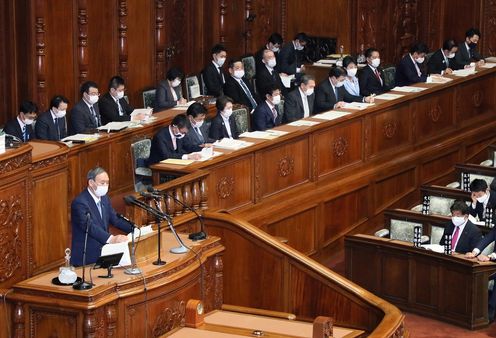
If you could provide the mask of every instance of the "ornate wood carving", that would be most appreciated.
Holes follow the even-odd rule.
[[[127,32],[127,0],[120,0],[118,5],[119,7],[118,11],[119,23],[119,72],[122,77],[126,78],[128,70],[128,55]]]
[[[34,170],[42,168],[61,163],[65,163],[63,162],[67,161],[67,155],[61,155],[63,156],[59,156],[40,161],[36,162],[32,164],[32,169]]]
[[[483,102],[484,98],[484,94],[481,90],[477,90],[473,93],[472,98],[473,106],[476,108],[480,108]]]
[[[112,303],[108,305],[107,304],[106,309],[107,333],[106,336],[109,337],[116,337],[117,319],[117,313],[116,304]]]
[[[245,41],[245,52],[249,50],[250,48],[250,41],[252,38],[252,28],[253,22],[252,24],[253,19],[250,19],[253,13],[252,12],[252,4],[253,0],[245,0],[245,17],[244,15],[245,21],[244,19],[245,27],[244,35]]]
[[[15,170],[25,165],[29,165],[31,162],[31,153],[29,152],[22,155],[23,156],[18,156],[13,158],[7,159],[3,161],[0,161],[0,172],[5,173]]]
[[[286,177],[293,173],[294,171],[294,159],[291,155],[287,155],[285,156],[279,160],[278,167],[278,172],[281,177]]]
[[[174,194],[175,201],[179,201],[183,202],[183,188],[180,186],[175,189]],[[175,205],[174,209],[175,209],[174,215],[179,215],[183,213],[183,207],[180,203],[176,202]]]
[[[88,77],[88,66],[89,62],[88,57],[88,33],[87,10],[87,0],[78,0],[78,26],[79,30],[78,39],[78,56],[79,76],[78,76],[80,84],[86,81]]]
[[[208,189],[205,176],[201,179],[200,186],[200,198],[201,196],[200,203],[200,208],[204,210],[208,208],[207,202],[208,200]]]
[[[356,50],[360,50],[360,46],[363,45],[365,50],[366,49],[373,46],[381,51],[386,51],[386,41],[381,33],[387,31],[387,20],[384,18],[387,17],[387,10],[388,6],[387,1],[372,2],[363,0],[359,0],[357,4],[358,27],[357,30]]]
[[[390,139],[394,137],[396,135],[397,129],[397,121],[392,120],[392,121],[385,122],[383,126],[383,134],[386,138]]]
[[[159,337],[163,335],[169,331],[175,328],[180,326],[184,326],[186,305],[185,301],[175,302],[175,303],[172,307],[164,309],[157,317],[153,326],[152,332],[154,337]]]
[[[429,117],[431,121],[435,123],[438,122],[442,114],[442,109],[439,104],[434,104],[436,105],[431,106],[428,112],[427,111],[427,116]]]
[[[227,1],[225,0],[220,0],[219,5],[219,11],[220,15],[219,20],[219,40],[220,44],[225,42],[226,32],[226,28],[227,10],[228,6],[227,5]]]
[[[484,44],[483,55],[489,55],[496,56],[496,0],[484,0],[483,3],[482,17],[483,37]]]
[[[165,21],[165,0],[156,0],[156,47],[156,76],[155,80],[158,82],[165,77],[165,46],[166,42]]]
[[[222,254],[217,254],[214,259],[215,273],[215,285],[214,308],[216,309],[220,309],[223,303],[223,263]]]
[[[283,37],[287,36],[287,0],[281,0],[281,8],[280,12],[281,16],[281,33]]]
[[[21,240],[20,236],[21,228],[26,221],[26,215],[24,215],[21,200],[19,196],[11,196],[6,200],[4,199],[0,200],[0,283],[10,278],[17,269],[21,268],[22,257],[21,256]]]
[[[224,199],[228,198],[233,193],[235,181],[233,177],[229,176],[223,176],[218,182],[216,187],[217,189],[217,194],[219,198]]]
[[[417,15],[417,0],[398,0],[395,5],[393,12],[393,40],[395,44],[395,51],[393,56],[393,60],[399,60],[409,49],[412,44],[417,40],[418,34],[416,13]]]
[[[86,312],[84,316],[83,329],[84,337],[98,338],[102,338],[106,337],[104,327],[105,329],[105,317],[104,310],[106,310],[102,307],[95,310],[90,310]]]
[[[36,80],[37,100],[39,105],[39,109],[43,111],[47,108],[48,102],[46,90],[46,64],[45,60],[46,56],[45,29],[46,1],[36,1],[36,14],[37,14],[35,26],[36,52]]]
[[[340,136],[335,139],[332,145],[333,153],[335,157],[340,157],[344,155],[347,152],[348,148],[348,142],[345,138]]]
[[[195,211],[196,210],[199,208],[201,197],[200,186],[200,182],[198,181],[194,181],[192,187],[192,207]]]
[[[24,321],[25,314],[24,310],[23,305],[22,303],[18,302],[15,307],[13,315],[14,329],[14,337],[24,337],[25,335],[24,329],[25,327],[25,319]]]

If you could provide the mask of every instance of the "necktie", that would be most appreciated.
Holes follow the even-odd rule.
[[[116,102],[118,106],[119,114],[119,116],[123,116],[124,114],[122,108],[120,104],[120,100],[118,99],[117,98]]]
[[[257,105],[256,101],[254,99],[250,91],[242,79],[239,81],[242,88],[249,100],[251,104],[253,109],[255,109]]]
[[[26,142],[28,138],[26,125],[24,125],[22,130],[23,134],[23,141]]]
[[[377,78],[382,85],[382,78],[381,80],[380,74],[376,68],[374,72]]]
[[[339,100],[338,92],[338,88],[336,87],[334,87],[334,92],[336,100],[337,103]]]
[[[201,144],[205,143],[204,142],[204,138],[202,134],[201,133],[200,129],[197,127],[194,128],[194,129],[198,136],[199,141],[200,139]]]
[[[100,215],[102,218],[103,219],[102,207],[101,202],[102,201],[98,201],[97,203],[97,207],[99,211]]]
[[[60,135],[60,131],[59,127],[58,118],[55,118],[54,120],[54,124],[57,131],[57,140],[60,140],[61,139]]]
[[[278,115],[277,111],[275,107],[275,105],[272,109],[273,116],[274,122],[275,124],[278,116]]]
[[[223,85],[225,83],[224,78],[223,76],[221,67],[216,68],[218,69],[220,79]]]
[[[308,98],[306,95],[302,98],[304,111],[304,116],[302,117],[309,117],[310,115],[308,103]]]
[[[459,236],[460,227],[458,226],[456,226],[456,228],[452,238],[452,249],[454,252]]]
[[[99,127],[100,126],[99,121],[99,120],[98,116],[97,116],[93,106],[90,106],[90,110],[93,117],[95,121],[97,127]]]

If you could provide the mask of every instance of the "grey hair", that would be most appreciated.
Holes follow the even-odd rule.
[[[316,81],[315,80],[314,76],[307,74],[303,74],[305,75],[302,75],[299,82],[300,84],[304,84],[307,85],[310,80]]]
[[[98,174],[106,173],[106,170],[101,167],[97,166],[97,167],[90,169],[87,174],[87,180],[95,180],[96,176],[100,175]]]

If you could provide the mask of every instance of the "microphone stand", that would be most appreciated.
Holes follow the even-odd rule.
[[[179,245],[178,247],[172,248],[169,251],[174,254],[180,254],[185,253],[189,250],[184,244],[178,235],[173,225],[172,221],[170,217],[167,217],[166,219],[171,230]],[[150,194],[154,197],[155,204],[158,210],[163,213],[162,209],[161,208],[160,199],[161,201],[162,197],[161,195]]]
[[[87,243],[89,228],[90,214],[88,211],[86,214],[86,222],[85,237],[83,253],[83,270],[82,279],[79,283],[75,282],[73,285],[73,289],[78,290],[87,290],[92,288],[92,283],[89,283],[85,281],[85,275],[86,255]]]
[[[142,273],[141,269],[138,268],[136,264],[136,260],[135,251],[136,250],[135,241],[134,231],[137,227],[136,224],[131,221],[126,217],[124,215],[118,214],[117,215],[118,217],[124,220],[129,224],[132,226],[132,239],[131,260],[131,268],[125,270],[124,273],[130,275],[135,275],[140,274]]]

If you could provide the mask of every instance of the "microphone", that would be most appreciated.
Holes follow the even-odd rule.
[[[188,238],[194,241],[203,240],[207,238],[207,235],[205,231],[205,227],[203,217],[195,210],[189,206],[172,195],[166,192],[155,189],[151,186],[148,186],[147,190],[150,195],[165,195],[171,198],[190,211],[194,213],[197,217],[200,223],[201,227],[201,231],[196,233],[193,233],[188,236]]]
[[[86,219],[85,238],[83,250],[83,259],[82,263],[83,265],[83,269],[82,280],[79,282],[75,282],[73,285],[73,289],[78,290],[87,290],[92,288],[92,283],[89,283],[85,281],[85,273],[86,257],[87,243],[89,227],[90,225],[91,215],[89,211],[87,211],[86,214]]]
[[[138,226],[128,218],[125,216],[119,213],[116,213],[117,217],[122,219],[132,226],[133,228],[137,228]]]

